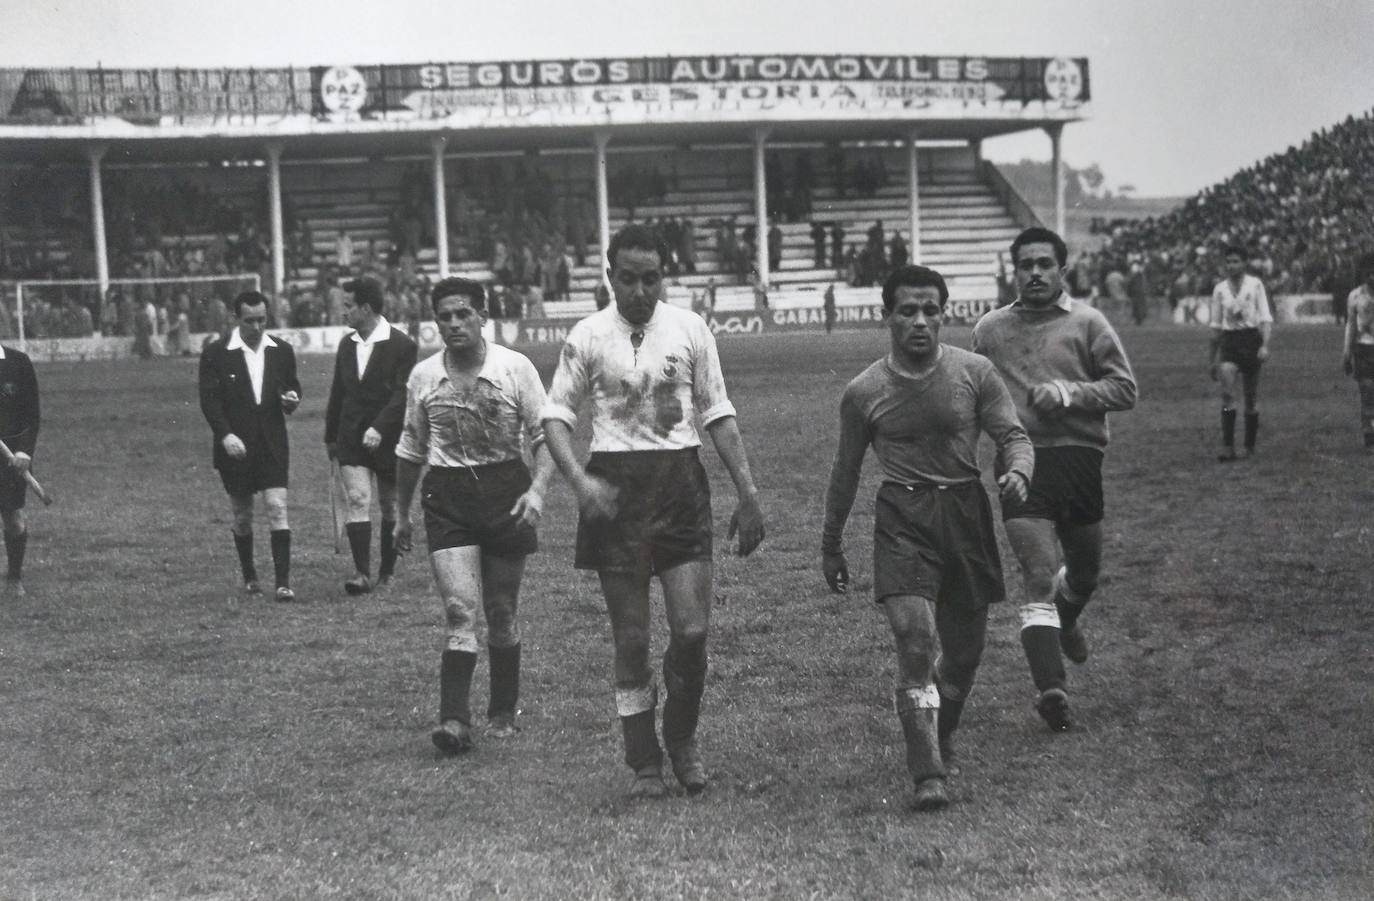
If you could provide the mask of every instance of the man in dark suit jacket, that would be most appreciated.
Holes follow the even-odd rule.
[[[345,524],[356,573],[344,583],[349,595],[362,595],[372,590],[370,561],[372,484],[374,475],[381,514],[378,588],[390,580],[397,560],[393,536],[397,513],[395,448],[399,440],[405,413],[407,379],[417,360],[417,345],[408,335],[391,325],[382,314],[384,299],[381,285],[374,279],[364,278],[348,283],[344,303],[344,319],[354,330],[339,343],[326,415],[325,442],[330,459],[338,460],[345,501]]]
[[[21,579],[27,540],[27,532],[23,514],[26,495],[25,474],[29,469],[36,444],[40,421],[39,392],[34,368],[26,353],[7,347],[0,347],[0,437],[12,452],[12,459],[8,467],[0,466],[0,517],[3,521],[3,534],[8,563],[5,586],[11,595],[20,596],[25,594]]]
[[[255,493],[262,493],[267,512],[275,574],[276,600],[286,602],[296,599],[290,585],[291,534],[287,514],[289,446],[285,415],[294,411],[301,399],[293,348],[265,334],[268,303],[264,294],[246,290],[233,300],[237,325],[227,336],[211,341],[202,354],[199,372],[200,405],[213,434],[213,461],[232,504],[233,520],[232,530],[247,593],[260,593],[254,559],[252,531]]]

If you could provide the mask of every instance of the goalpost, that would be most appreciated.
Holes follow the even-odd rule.
[[[31,337],[88,337],[102,334],[102,314],[109,295],[102,296],[99,279],[54,279],[50,280],[15,280],[14,332],[21,346]],[[218,294],[228,305],[236,294],[244,290],[261,290],[261,277],[257,272],[216,275],[135,278],[112,278],[107,281],[111,289],[117,288],[132,301],[141,304],[151,301],[159,306],[176,301],[180,293],[186,293],[194,306]],[[82,307],[90,314],[90,331],[82,334],[84,320],[80,313]],[[34,311],[40,311],[52,322],[30,323]],[[79,328],[70,320],[73,315],[80,317],[83,323]]]

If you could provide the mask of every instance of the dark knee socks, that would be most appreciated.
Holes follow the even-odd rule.
[[[17,581],[22,577],[22,570],[27,544],[27,531],[22,531],[12,535],[5,533],[4,538],[8,562],[7,575],[8,580]]]
[[[663,723],[663,743],[671,750],[690,742],[694,737],[698,723],[707,665],[706,638],[688,642],[671,641],[663,659],[663,672],[667,695],[664,706]]]
[[[290,583],[291,549],[291,529],[280,529],[270,531],[270,543],[275,573],[276,587],[289,587]]]
[[[487,714],[489,719],[500,714],[516,714],[519,692],[521,645],[518,643],[510,647],[499,647],[488,645],[490,673],[490,690],[489,705]]]
[[[245,535],[232,533],[241,569],[241,573],[244,581],[249,582],[257,581],[257,573],[254,558],[254,551],[253,534],[251,530]]]
[[[370,521],[364,522],[351,522],[346,524],[345,528],[356,572],[366,575],[370,575],[370,546],[372,529]]]
[[[625,749],[625,762],[632,769],[637,771],[649,766],[661,765],[662,753],[655,730],[655,722],[656,708],[652,708],[629,716],[620,716]]]
[[[393,533],[396,523],[392,520],[382,519],[381,524],[380,547],[380,563],[379,578],[388,578],[394,574],[397,557],[395,549]]]
[[[444,650],[441,660],[440,685],[440,704],[439,717],[440,721],[456,720],[466,725],[471,725],[469,698],[471,683],[477,656],[475,652]]]
[[[1231,409],[1223,408],[1221,413],[1222,431],[1222,442],[1225,447],[1229,448],[1233,448],[1235,443],[1235,430],[1237,414],[1235,409]]]
[[[934,777],[942,777],[946,775],[941,759],[938,743],[938,726],[939,708],[917,707],[906,693],[899,689],[896,695],[896,708],[903,732],[906,749],[907,769],[915,782]]]
[[[1256,445],[1259,426],[1259,415],[1258,411],[1248,411],[1245,413],[1244,428],[1244,446],[1247,451],[1253,451]]]
[[[1020,634],[1022,644],[1028,661],[1035,686],[1041,692],[1051,688],[1063,689],[1067,683],[1059,639],[1059,629],[1052,626],[1044,626],[1036,625],[1023,627]]]

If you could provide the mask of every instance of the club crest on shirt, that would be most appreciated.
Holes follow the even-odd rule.
[[[18,396],[19,391],[17,383],[13,382],[5,382],[0,385],[0,394],[7,398],[14,398]]]

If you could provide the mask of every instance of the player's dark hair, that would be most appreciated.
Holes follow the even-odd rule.
[[[365,276],[349,281],[343,289],[353,295],[354,304],[368,306],[375,314],[382,314],[385,302],[382,284],[377,279]]]
[[[440,302],[449,297],[458,296],[467,299],[475,311],[486,312],[486,292],[483,285],[475,281],[459,277],[449,277],[441,280],[433,286],[431,294],[431,305],[432,311],[436,312]]]
[[[1374,275],[1374,252],[1367,252],[1360,257],[1357,265],[1358,275],[1361,280],[1366,280],[1372,275]]]
[[[1017,264],[1019,251],[1022,246],[1033,243],[1048,243],[1053,246],[1057,262],[1061,268],[1067,265],[1068,254],[1066,243],[1057,233],[1047,228],[1036,226],[1024,230],[1015,238],[1010,247],[1010,257],[1013,265]]]
[[[1237,256],[1243,261],[1248,261],[1249,255],[1247,250],[1243,246],[1236,244],[1228,244],[1223,248],[1222,255],[1222,259],[1232,256]]]
[[[884,313],[890,313],[894,306],[896,291],[902,287],[932,287],[938,289],[941,307],[945,306],[948,300],[949,294],[945,280],[938,271],[920,265],[905,265],[889,274],[883,285],[882,294]]]
[[[652,230],[640,224],[631,224],[624,227],[613,236],[606,251],[607,266],[614,270],[616,257],[619,251],[625,249],[642,250],[657,253],[662,267],[668,264],[668,253],[667,249]]]
[[[260,305],[269,306],[268,299],[265,295],[258,291],[252,290],[247,290],[236,295],[233,302],[234,312],[236,317],[241,315],[242,306],[256,306]]]

